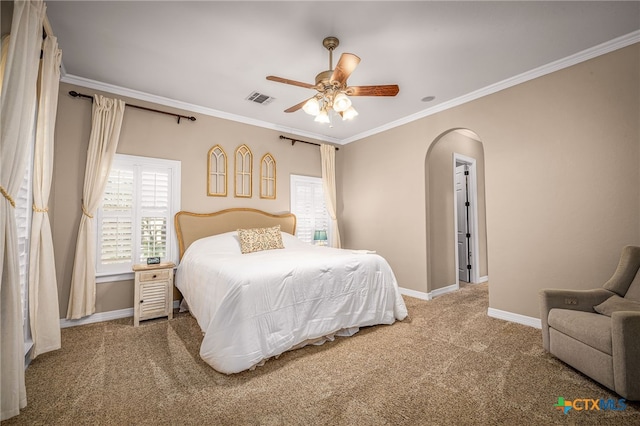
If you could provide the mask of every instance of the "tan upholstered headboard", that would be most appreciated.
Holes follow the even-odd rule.
[[[280,225],[282,231],[294,235],[296,228],[296,217],[293,213],[277,214],[272,214],[260,210],[248,208],[233,208],[211,213],[197,213],[181,211],[176,214],[174,220],[181,258],[191,243],[201,238],[237,230],[241,228],[259,228]]]

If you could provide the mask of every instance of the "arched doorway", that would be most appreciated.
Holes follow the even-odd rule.
[[[469,129],[450,129],[436,138],[429,148],[425,160],[425,166],[427,253],[427,286],[429,298],[458,289],[461,279],[473,283],[486,282],[488,277],[487,241],[485,195],[484,160],[484,148],[479,136]],[[469,216],[463,218],[461,214],[469,211]],[[461,191],[465,192],[466,197],[461,197]],[[467,256],[469,261],[461,258]]]

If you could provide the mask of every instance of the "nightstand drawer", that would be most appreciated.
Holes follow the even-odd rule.
[[[161,280],[165,280],[169,279],[169,274],[174,271],[166,269],[164,270],[153,270],[149,271],[139,272],[139,278],[140,282],[144,282]]]

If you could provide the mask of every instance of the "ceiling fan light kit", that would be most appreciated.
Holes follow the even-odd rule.
[[[343,112],[347,110],[352,104],[351,100],[346,96],[344,92],[340,92],[335,95],[335,96],[333,100],[333,109],[338,112]]]
[[[320,104],[318,100],[314,97],[306,101],[302,107],[303,111],[308,114],[314,116],[318,115],[320,111]]]
[[[330,115],[332,111],[340,115],[343,120],[350,120],[358,115],[349,96],[396,96],[400,88],[396,85],[364,86],[347,86],[347,79],[355,69],[360,61],[359,57],[350,53],[343,53],[334,70],[332,58],[333,51],[339,44],[339,40],[335,37],[326,37],[323,41],[323,45],[329,52],[329,70],[323,71],[316,75],[315,85],[268,75],[267,80],[293,85],[306,88],[315,89],[318,93],[310,98],[285,110],[287,114],[301,109],[306,113],[315,117],[314,121],[331,124]]]
[[[359,115],[357,111],[352,107],[349,107],[347,110],[341,113],[343,120],[350,120],[354,118],[355,116]]]
[[[314,121],[320,123],[324,124],[331,123],[331,121],[328,115],[328,113],[326,109],[322,109],[315,117]]]

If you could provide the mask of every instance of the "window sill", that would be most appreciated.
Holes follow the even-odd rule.
[[[108,273],[103,273],[96,276],[96,284],[105,283],[133,280],[135,279],[135,274],[132,270],[132,272]],[[178,266],[173,268],[174,272]],[[177,261],[173,261],[177,265]]]
[[[127,273],[117,273],[107,274],[96,276],[96,284],[103,283],[132,280],[134,279],[134,272],[129,272]]]

